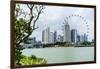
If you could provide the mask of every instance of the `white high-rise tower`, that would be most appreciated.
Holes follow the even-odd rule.
[[[70,27],[67,21],[64,26],[64,42],[70,42],[71,40],[71,34]]]
[[[46,29],[42,31],[42,42],[45,43],[49,43],[50,42],[49,37],[50,39],[50,30],[48,26]]]

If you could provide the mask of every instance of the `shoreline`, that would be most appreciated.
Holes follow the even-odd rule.
[[[39,48],[24,48],[27,49],[40,49],[51,48],[78,48],[87,47],[85,48],[90,47],[95,47],[93,46],[86,46],[88,47],[84,46],[70,46],[66,47],[61,46],[57,47],[51,47]]]

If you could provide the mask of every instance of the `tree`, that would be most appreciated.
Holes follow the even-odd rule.
[[[84,45],[91,45],[91,42],[87,41],[85,41],[80,44]]]
[[[37,26],[36,28],[36,23],[40,16],[43,12],[43,9],[46,8],[42,5],[29,4],[25,4],[25,7],[26,5],[29,11],[22,10],[24,9],[19,6],[22,4],[16,4],[15,9],[15,11],[14,22],[15,20],[14,25],[14,40],[15,54],[15,63],[18,64],[19,64],[19,62],[22,56],[21,57],[21,52],[22,48],[21,43],[28,39],[29,37],[35,29],[39,28]]]

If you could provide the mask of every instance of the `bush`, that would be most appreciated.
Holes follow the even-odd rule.
[[[29,57],[28,56],[24,56],[20,61],[19,63],[22,65],[28,65],[41,64],[46,64],[47,63],[45,59],[43,58],[37,58],[37,57],[33,55]]]
[[[80,44],[82,45],[91,45],[91,42],[85,41]]]

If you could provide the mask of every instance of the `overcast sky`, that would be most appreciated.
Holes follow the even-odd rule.
[[[40,40],[41,42],[42,38],[42,32],[45,28],[50,27],[50,31],[52,32],[56,30],[58,35],[61,34],[59,35],[63,35],[63,26],[64,24],[62,23],[66,23],[63,21],[66,20],[69,24],[71,29],[77,29],[78,33],[79,35],[80,33],[80,35],[85,33],[88,34],[89,41],[90,40],[94,39],[94,9],[92,8],[87,8],[73,7],[69,7],[53,6],[45,6],[44,13],[40,15],[40,17],[36,24],[39,28],[33,32],[31,36],[29,37],[37,37],[35,38],[39,41]],[[25,7],[25,6],[21,8],[24,8],[26,11],[27,6]],[[67,18],[68,16],[68,20]]]

